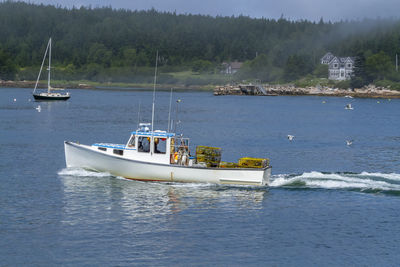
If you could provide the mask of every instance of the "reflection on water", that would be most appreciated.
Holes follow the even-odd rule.
[[[230,186],[206,184],[185,184],[163,183],[134,181],[112,176],[105,173],[98,173],[79,170],[64,169],[59,174],[63,185],[64,199],[64,223],[71,224],[77,223],[81,220],[112,220],[116,213],[128,220],[166,220],[166,216],[178,214],[187,209],[194,209],[198,210],[207,209],[261,209],[265,197],[268,193],[267,187],[235,186]],[[97,218],[100,213],[103,218]]]

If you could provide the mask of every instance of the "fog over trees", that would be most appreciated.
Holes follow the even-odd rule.
[[[327,75],[325,70],[320,64],[320,58],[328,51],[336,55],[358,57],[359,67],[355,73],[361,73],[356,82],[361,84],[382,80],[400,81],[399,75],[395,70],[395,55],[400,53],[400,21],[393,19],[369,19],[354,21],[329,22],[322,19],[317,23],[305,20],[293,21],[284,18],[276,19],[257,19],[244,16],[232,17],[216,17],[200,15],[185,15],[151,10],[143,11],[117,10],[110,8],[94,8],[84,7],[71,9],[20,2],[7,1],[0,3],[0,79],[35,79],[49,37],[53,37],[53,55],[52,60],[59,79],[123,82],[147,82],[151,80],[156,51],[159,50],[161,71],[160,82],[175,83],[175,78],[167,73],[190,70],[202,73],[220,73],[222,62],[239,61],[244,62],[240,71],[231,78],[234,80],[259,79],[265,82],[286,82],[295,80],[308,75],[320,76]]]

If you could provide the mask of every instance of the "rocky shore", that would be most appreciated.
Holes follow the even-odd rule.
[[[373,85],[369,85],[358,89],[343,89],[324,87],[319,86],[302,88],[296,87],[292,85],[248,85],[233,85],[219,86],[214,89],[214,95],[258,95],[262,96],[275,95],[304,95],[327,96],[346,96],[368,98],[400,98],[400,91],[387,89],[382,87],[377,87]]]

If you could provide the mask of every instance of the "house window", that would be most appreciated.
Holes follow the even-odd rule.
[[[338,64],[335,63],[334,65],[333,63],[333,67],[336,68],[338,67]]]
[[[347,64],[347,67],[350,68],[351,68],[351,64]]]

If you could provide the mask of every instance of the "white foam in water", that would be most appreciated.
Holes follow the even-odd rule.
[[[391,190],[400,190],[400,184],[396,183],[392,183],[389,181],[383,181],[379,179],[382,179],[396,181],[400,181],[400,174],[393,173],[389,174],[363,172],[359,174],[325,173],[318,172],[312,171],[314,172],[307,172],[297,176],[285,175],[276,175],[272,177],[270,185],[271,187],[292,186],[290,185],[296,186],[295,182],[300,182],[302,183],[301,187],[321,188],[332,189],[359,189],[363,190],[368,189]]]
[[[112,175],[106,172],[99,172],[91,171],[80,168],[64,168],[58,172],[58,175],[67,176],[87,177],[108,177]]]
[[[400,181],[400,174],[392,173],[384,174],[386,173],[373,173],[363,172],[359,175],[364,176],[366,176],[377,177],[386,179],[396,181]]]

